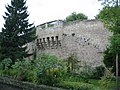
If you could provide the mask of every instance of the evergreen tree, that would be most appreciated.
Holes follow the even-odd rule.
[[[28,15],[27,9],[28,7],[26,5],[26,0],[11,0],[11,5],[8,5],[6,6],[7,12],[5,12],[5,16],[2,17],[5,19],[5,23],[3,29],[2,27],[1,37],[0,35],[1,40],[0,47],[1,45],[0,52],[0,61],[1,61],[6,58],[10,58],[13,62],[14,64],[15,60],[20,59],[20,60],[27,57],[31,55],[32,54],[28,54],[27,45],[27,43],[31,42],[36,39],[35,32],[35,26],[33,24],[29,24],[28,19],[29,13]]]

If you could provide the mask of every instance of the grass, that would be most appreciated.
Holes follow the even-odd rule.
[[[73,74],[68,75],[70,74],[66,75],[63,77],[63,81],[61,85],[61,82],[60,85],[61,87],[65,87],[65,86],[68,87],[66,86],[72,87],[73,84],[75,86],[76,84],[76,88],[77,86],[78,88],[81,83],[93,85],[93,86],[95,89],[96,90],[115,90],[116,86],[116,82],[114,77],[114,81],[113,79],[112,81],[109,86],[109,87],[106,88],[106,87],[101,86],[99,82],[101,80],[95,79],[84,79],[79,76],[80,75],[73,75],[75,74],[71,75]],[[119,83],[119,88],[120,86],[120,82]],[[119,80],[120,81],[120,77]],[[69,84],[69,82],[70,82],[70,83]],[[64,85],[64,84],[65,84],[66,85]],[[88,90],[89,90],[89,89],[88,88]]]
[[[81,82],[77,82],[65,81],[61,81],[58,85],[58,87],[60,87],[71,90],[95,90],[94,87],[94,85],[86,83]]]
[[[88,81],[95,86],[93,87],[97,88],[94,90],[114,90],[116,87],[116,82],[114,81],[111,82],[108,88],[104,88],[104,87],[100,85],[99,80],[91,79]],[[120,86],[120,81],[119,83],[119,88]]]
[[[82,81],[68,81],[70,80],[65,81],[61,81],[57,86],[63,88],[73,90],[115,90],[116,86],[116,82],[114,81],[111,82],[109,86],[110,87],[104,88],[106,87],[101,86],[99,82],[100,80],[93,79],[89,79],[88,83],[86,83]],[[119,81],[119,85],[120,87],[120,83]]]

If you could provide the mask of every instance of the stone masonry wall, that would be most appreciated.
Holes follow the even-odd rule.
[[[1,76],[0,74],[0,90],[65,90],[65,89],[54,87],[43,85],[38,85],[37,83],[37,85],[33,83],[20,81],[12,79],[9,77]]]
[[[111,34],[111,33],[106,30],[103,25],[103,23],[97,20],[93,20],[77,21],[72,22],[68,23],[64,23],[63,21],[59,20],[57,21],[49,22],[42,25],[46,25],[45,26],[43,29],[41,25],[39,26],[37,26],[36,34],[38,37],[36,41],[30,45],[29,43],[29,47],[32,51],[32,48],[36,48],[37,50],[37,55],[39,55],[41,53],[48,53],[56,55],[59,57],[64,58],[66,58],[70,56],[70,54],[75,53],[77,54],[78,60],[82,62],[86,62],[94,66],[102,64],[103,57],[103,53],[106,48],[106,47],[109,43],[108,39]],[[51,27],[47,27],[52,23],[54,22],[55,24]]]

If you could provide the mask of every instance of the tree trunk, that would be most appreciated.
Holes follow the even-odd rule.
[[[119,90],[118,81],[118,52],[116,55],[116,90]]]

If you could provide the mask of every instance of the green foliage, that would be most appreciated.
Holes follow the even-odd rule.
[[[42,68],[41,72],[42,71],[47,70],[53,68],[57,68],[57,67],[61,68],[62,64],[61,65],[60,61],[56,56],[47,54],[41,54],[39,58],[38,56],[38,59],[36,61],[38,67]]]
[[[27,70],[24,76],[24,80],[30,82],[37,83],[38,81],[38,76],[36,68],[32,68],[28,70]]]
[[[19,61],[21,60],[16,61],[15,64],[14,63],[11,67],[11,69],[4,70],[0,71],[1,74],[3,74],[11,76],[15,79],[22,81],[27,81],[39,84],[44,84],[53,86],[58,83],[62,80],[61,77],[62,74],[66,71],[64,67],[65,67],[65,64],[56,57],[57,56],[46,54],[41,54],[39,58],[35,60],[25,60]],[[8,67],[8,64],[7,65]]]
[[[118,67],[120,67],[120,12],[119,14],[120,10],[120,2],[117,1],[119,0],[106,0],[108,1],[101,0],[104,1],[104,2],[109,4],[105,5],[105,7],[101,10],[99,15],[98,16],[99,19],[104,22],[105,27],[110,31],[113,33],[113,37],[112,35],[110,39],[110,43],[109,45],[104,53],[104,62],[107,68],[108,67],[112,67],[113,65],[113,70],[112,70],[115,74],[116,60],[116,54],[118,54],[118,60],[117,64],[118,62]],[[120,73],[119,74],[120,76]]]
[[[7,68],[4,70],[0,70],[0,74],[3,75],[8,75],[13,77],[13,78],[18,80],[32,82],[38,84],[43,84],[53,86],[57,86],[63,88],[69,89],[82,90],[94,90],[94,86],[91,84],[90,79],[94,69],[88,65],[86,64],[82,67],[81,72],[77,74],[78,73],[67,73],[66,66],[64,65],[66,65],[63,61],[58,59],[56,56],[47,54],[41,54],[40,57],[35,60],[25,60],[19,61],[21,60],[16,61],[14,65],[12,65],[10,69],[8,68]],[[5,63],[7,60],[11,60],[10,59],[6,59],[3,61],[5,61],[4,64],[6,64],[6,68],[7,67],[11,65]],[[99,66],[97,70],[100,72],[99,69],[100,71]],[[109,76],[107,73],[106,76]]]
[[[59,86],[66,89],[73,90],[94,90],[94,88],[92,84],[82,83],[78,82],[74,82],[64,81],[60,83]]]
[[[60,81],[60,78],[59,78],[63,72],[64,70],[64,63],[61,62],[56,56],[47,54],[44,54],[40,55],[40,57],[36,60],[36,64],[38,71],[37,69],[38,73],[39,81],[37,82],[44,84],[55,86],[53,85],[57,83]]]
[[[100,3],[103,5],[108,5],[113,6],[117,4],[115,3],[120,3],[120,2],[117,1],[119,0],[97,0],[102,2]]]
[[[62,78],[64,79],[62,80],[68,81],[81,82],[81,81],[89,83],[89,79],[94,78],[96,79],[97,77],[97,79],[101,77],[103,74],[105,72],[101,72],[104,71],[102,67],[103,66],[94,68],[89,65],[86,63],[84,63],[83,66],[80,67],[80,65],[77,71],[76,69],[76,72],[70,72],[64,73]],[[101,76],[99,76],[100,74]]]
[[[81,74],[71,73],[65,73],[61,75],[63,76],[62,77],[63,81],[67,81],[71,82],[69,81],[74,82],[82,82],[83,81],[84,83],[84,79],[79,75]]]
[[[81,77],[86,81],[84,82],[88,82],[89,80],[93,75],[94,69],[89,65],[85,63],[84,64],[81,68],[80,72],[79,73]]]
[[[72,14],[66,17],[65,22],[68,22],[78,20],[84,20],[88,19],[88,17],[82,13],[78,13],[78,14],[75,12],[72,13]]]
[[[71,54],[65,61],[67,62],[67,72],[70,73],[75,73],[76,71],[76,69],[77,71],[79,67],[79,63],[77,62],[79,62],[77,57],[75,53]]]
[[[107,68],[113,67],[112,68],[112,72],[114,72],[115,74],[116,70],[116,64],[115,59],[116,57],[114,56],[116,56],[114,52],[110,52],[112,51],[108,48],[107,49],[104,53],[104,60],[103,61]],[[120,60],[119,59],[118,64],[119,62],[118,67],[120,67]],[[120,68],[118,73],[119,73],[120,76]],[[120,54],[119,55],[120,57]]]
[[[120,35],[120,22],[119,24],[120,18],[120,12],[119,14],[120,10],[120,7],[116,6],[112,6],[106,5],[100,12],[98,16],[99,19],[104,22],[105,27],[115,34],[119,33]]]
[[[19,80],[24,80],[26,76],[25,76],[28,72],[29,74],[29,72],[33,67],[30,60],[25,60],[21,61],[18,61],[14,63],[16,64],[12,65],[13,72],[15,72],[15,76],[14,77]],[[12,70],[11,69],[11,71],[12,71]]]
[[[29,14],[28,13],[27,11],[26,0],[11,0],[11,5],[8,5],[6,6],[7,12],[5,12],[5,16],[2,17],[5,19],[5,23],[3,29],[2,27],[2,31],[0,35],[0,61],[4,60],[6,58],[10,58],[12,61],[13,64],[17,59],[22,60],[22,59],[27,57],[32,54],[28,54],[27,47],[27,45],[26,44],[34,40],[35,40],[36,36],[35,35],[35,26],[34,28],[33,24],[29,24],[28,19]]]
[[[112,68],[106,69],[108,68],[105,68],[105,72],[103,78],[102,76],[100,81],[101,82],[99,82],[102,87],[107,88],[110,86],[112,79],[113,77],[114,79],[114,73],[111,72]]]
[[[10,69],[2,70],[0,70],[0,75],[5,76],[11,76],[13,78],[18,80],[31,82],[37,84],[43,84],[63,88],[73,90],[97,90],[96,88],[101,86],[98,85],[100,84],[96,85],[98,81],[92,82],[90,78],[94,69],[93,69],[88,65],[84,64],[86,65],[84,66],[81,73],[67,73],[67,69],[65,65],[66,65],[63,61],[58,59],[56,56],[47,54],[41,54],[40,57],[35,60],[25,60],[19,61],[21,60],[16,61],[14,65],[12,65]],[[105,75],[110,77],[110,74],[105,74]],[[114,82],[113,84],[113,88],[115,86]],[[5,65],[8,66],[9,66],[9,64]],[[5,62],[7,60],[6,58]],[[102,88],[98,89],[101,90],[101,89]],[[99,72],[99,67],[98,70]],[[110,90],[109,88],[108,90]]]
[[[1,71],[1,74],[6,75],[8,75],[15,79],[23,81],[26,81],[35,82],[36,79],[37,81],[37,77],[35,67],[32,61],[28,60],[24,60],[20,61],[19,60],[15,62],[16,63],[12,65],[10,69],[5,70],[4,69],[2,73]]]
[[[93,72],[92,78],[96,79],[100,79],[104,74],[105,70],[105,67],[102,65],[95,67],[95,68]]]
[[[8,70],[10,67],[12,63],[12,60],[10,58],[6,58],[0,62],[0,69],[3,70]]]

